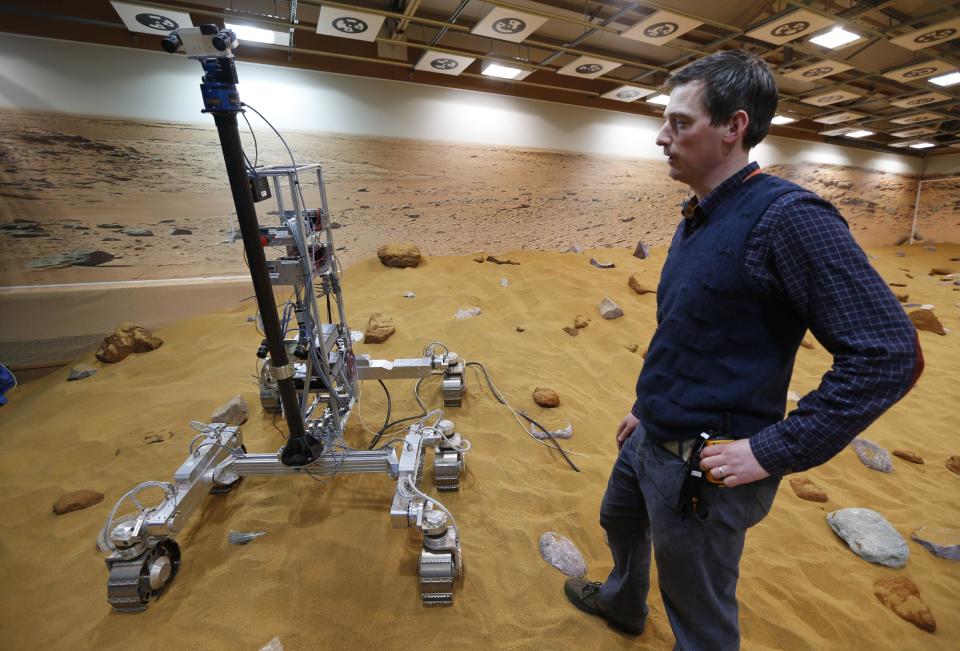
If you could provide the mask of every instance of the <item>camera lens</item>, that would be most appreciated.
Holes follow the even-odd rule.
[[[161,43],[163,49],[169,53],[175,53],[179,48],[181,44],[180,38],[175,34],[170,34],[163,39]]]

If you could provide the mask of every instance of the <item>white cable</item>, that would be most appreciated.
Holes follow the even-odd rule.
[[[460,531],[456,524],[455,518],[449,510],[441,503],[418,489],[414,484],[410,475],[405,475],[401,481],[401,485],[405,483],[407,488],[414,494],[419,496],[426,500],[428,503],[432,503],[445,513],[450,520],[450,522],[456,531],[459,538]],[[404,495],[401,493],[404,497],[413,497],[410,494]]]
[[[137,493],[146,488],[154,487],[161,488],[167,498],[174,501],[174,511],[176,506],[176,489],[174,485],[168,482],[150,481],[146,481],[133,488],[122,496],[115,504],[104,526],[104,542],[112,551],[116,551],[116,547],[113,543],[111,537],[114,519],[119,508],[127,499],[131,499],[142,514],[151,509],[144,508],[136,498]]]
[[[483,370],[482,370],[495,394],[510,411],[521,428],[533,441],[550,449],[556,450],[556,448],[545,441],[536,437],[524,424],[520,418],[517,410],[510,405],[493,382],[491,377]],[[569,450],[565,450],[566,454],[589,458],[589,455],[575,452]]]

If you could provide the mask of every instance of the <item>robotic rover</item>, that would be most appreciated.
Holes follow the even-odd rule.
[[[182,51],[202,64],[204,111],[213,115],[218,131],[265,337],[257,355],[265,361],[260,377],[261,402],[265,410],[283,413],[290,435],[277,453],[247,453],[240,428],[220,423],[202,424],[172,482],[147,481],[128,492],[115,504],[98,542],[108,554],[107,600],[117,612],[141,612],[172,583],[180,566],[181,552],[174,539],[209,493],[229,492],[245,475],[310,475],[331,477],[349,473],[384,474],[397,482],[389,514],[394,528],[414,527],[423,537],[419,560],[419,589],[424,605],[452,605],[454,584],[462,572],[460,533],[450,512],[421,490],[427,452],[433,450],[433,476],[437,490],[458,490],[467,445],[438,409],[409,427],[398,450],[390,445],[368,450],[351,449],[342,438],[346,423],[358,400],[359,381],[441,377],[445,406],[460,406],[463,389],[464,360],[432,343],[418,359],[376,360],[354,354],[352,336],[346,320],[322,171],[318,164],[253,168],[243,154],[236,116],[244,110],[237,91],[233,50],[238,46],[234,32],[212,25],[174,30],[162,43],[168,52]],[[273,197],[280,224],[260,227],[254,204]],[[300,177],[315,172],[321,207],[307,209]],[[150,488],[162,489],[161,503],[144,507],[137,495]],[[274,292],[277,287],[292,288],[292,298],[278,315]],[[137,508],[130,514],[118,515],[129,500]],[[266,260],[267,249],[283,251],[278,259]],[[326,303],[322,313],[317,298]]]

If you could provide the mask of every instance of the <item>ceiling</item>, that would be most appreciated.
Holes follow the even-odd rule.
[[[194,25],[222,21],[278,31],[285,45],[258,44],[242,38],[237,59],[512,95],[654,116],[662,114],[662,107],[647,102],[669,73],[711,52],[740,47],[762,56],[774,70],[781,95],[779,114],[796,121],[771,129],[774,134],[919,156],[960,151],[960,83],[941,87],[929,79],[960,70],[960,1],[938,0],[776,0],[670,0],[633,2],[624,0],[535,2],[527,0],[364,0],[336,2],[297,0],[197,0],[193,2],[126,0],[164,12],[187,12]],[[108,0],[0,2],[3,31],[158,50],[162,26],[131,32]],[[861,38],[833,50],[808,40],[839,25]],[[513,80],[485,76],[483,70],[490,62],[522,70]],[[857,140],[843,134],[844,130],[870,132]],[[922,149],[910,146],[922,142],[932,145]]]

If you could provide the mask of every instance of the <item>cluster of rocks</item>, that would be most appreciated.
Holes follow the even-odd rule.
[[[33,220],[18,218],[8,222],[0,223],[0,232],[15,238],[28,238],[49,237],[50,233],[46,231],[40,223]]]
[[[843,508],[830,512],[826,517],[828,525],[848,546],[853,553],[869,562],[897,569],[906,567],[910,554],[909,547],[901,534],[877,511],[865,508]],[[920,597],[919,588],[905,575],[878,580],[873,587],[876,597],[900,617],[929,632],[935,631],[936,623],[933,614]],[[892,454],[880,445],[862,438],[857,438],[850,445],[863,465],[879,472],[890,473],[894,471],[892,455],[913,464],[925,464],[924,458],[911,450],[895,449]],[[912,532],[911,538],[931,553],[941,558],[960,560],[960,530],[941,527],[923,526]],[[807,476],[797,476],[788,479],[792,490],[800,499],[821,503],[828,502],[827,493]],[[946,467],[960,476],[960,456],[953,456],[947,462]]]

